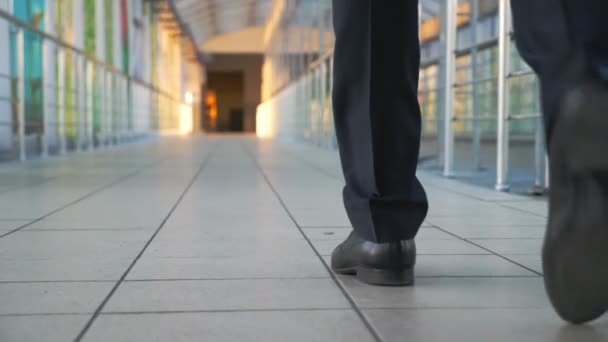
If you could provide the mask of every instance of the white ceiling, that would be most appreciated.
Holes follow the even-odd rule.
[[[201,49],[210,39],[224,34],[242,30],[246,28],[264,26],[274,0],[170,0],[173,4],[179,18],[189,29],[197,46]],[[290,25],[307,25],[312,23],[312,17],[318,14],[319,6],[329,8],[331,0],[293,0],[294,6],[290,19]],[[439,14],[442,0],[420,0],[421,17],[425,19]]]
[[[202,46],[206,41],[215,36],[253,26],[260,26],[264,24],[272,4],[272,0],[172,0],[178,15],[182,22],[189,27],[197,46]]]

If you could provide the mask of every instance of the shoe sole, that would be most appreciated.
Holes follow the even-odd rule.
[[[410,286],[414,284],[414,269],[395,270],[379,269],[372,268],[361,266],[351,268],[333,269],[335,273],[346,275],[351,275],[356,276],[357,279],[362,282],[370,285],[383,286]]]
[[[599,173],[608,176],[608,158],[601,156],[608,148],[608,93],[597,87],[589,85],[568,94],[564,103],[564,110],[555,129],[551,147],[552,171],[558,184],[562,189],[556,188],[551,190],[553,194],[549,224],[543,248],[543,266],[545,277],[545,285],[550,299],[558,314],[565,320],[574,324],[582,324],[598,318],[607,311],[608,298],[605,294],[608,288],[608,204],[596,177]],[[559,181],[564,174],[563,183]]]

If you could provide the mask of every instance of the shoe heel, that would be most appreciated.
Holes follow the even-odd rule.
[[[414,284],[414,269],[395,270],[377,269],[359,266],[357,269],[357,279],[362,282],[372,285],[389,286],[409,286]]]

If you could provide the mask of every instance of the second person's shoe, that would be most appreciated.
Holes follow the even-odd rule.
[[[608,309],[608,91],[603,85],[589,83],[572,90],[566,94],[561,113],[556,124],[550,146],[550,169],[551,173],[549,222],[543,250],[543,265],[546,288],[550,299],[558,314],[565,320],[572,323],[579,324],[594,320],[604,314]]]
[[[373,285],[396,286],[406,286],[414,284],[414,270],[416,255],[416,249],[414,240],[410,240],[388,243],[376,243],[359,238],[354,230],[345,241],[334,249],[331,259],[331,266],[335,273],[341,274],[356,275],[357,279],[365,283]]]

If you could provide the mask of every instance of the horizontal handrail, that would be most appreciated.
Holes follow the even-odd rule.
[[[50,41],[59,46],[70,50],[86,58],[113,73],[121,75],[130,81],[141,85],[155,92],[166,96],[177,102],[184,103],[186,102],[178,98],[176,98],[172,95],[154,86],[154,85],[136,78],[106,62],[99,59],[83,50],[72,45],[24,21],[14,16],[5,10],[0,9],[0,18],[5,20],[14,25],[22,29],[25,29],[40,36],[45,39]]]
[[[332,48],[326,52],[318,58],[309,64],[308,69],[311,70],[312,70],[324,62],[332,58],[334,54],[334,49]]]

